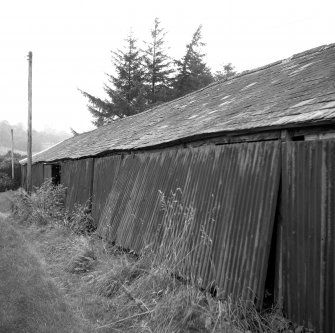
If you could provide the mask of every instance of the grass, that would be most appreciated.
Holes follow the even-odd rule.
[[[11,213],[12,208],[13,204],[12,202],[13,198],[13,192],[11,191],[7,191],[9,192],[1,193],[0,194],[0,216],[2,216],[4,217]]]
[[[78,319],[64,299],[62,295],[51,279],[44,271],[43,265],[34,254],[31,250],[29,246],[14,228],[10,225],[4,219],[0,218],[0,328],[0,332],[42,332],[89,332],[79,323],[78,325]]]
[[[193,209],[185,210],[183,222],[176,225],[173,214],[182,214],[182,207],[174,195],[170,198],[166,198],[161,194],[162,208],[165,212],[161,230],[158,235],[159,245],[149,245],[142,254],[138,255],[123,250],[102,240],[94,233],[80,232],[70,224],[50,219],[45,223],[34,222],[31,218],[12,220],[12,230],[16,229],[29,243],[51,280],[55,290],[52,297],[61,297],[64,301],[64,307],[70,308],[71,318],[77,318],[77,322],[88,328],[90,332],[134,332],[177,333],[187,332],[220,333],[262,332],[277,333],[289,328],[289,324],[275,307],[269,314],[259,314],[252,303],[243,300],[221,299],[213,298],[208,292],[200,290],[193,279],[187,281],[176,278],[175,270],[179,270],[180,263],[186,263],[190,251],[187,237],[193,230]],[[59,332],[72,332],[69,330],[59,330]],[[38,270],[37,275],[45,276]],[[204,246],[211,241],[207,239]],[[41,216],[47,216],[41,211]],[[75,223],[81,223],[79,218]]]

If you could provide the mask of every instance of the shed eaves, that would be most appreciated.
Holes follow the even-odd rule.
[[[268,128],[283,128],[296,125],[310,125],[322,122],[335,122],[335,44],[323,46],[297,54],[287,59],[253,70],[244,72],[226,81],[215,83],[195,92],[173,101],[163,104],[139,114],[118,120],[92,131],[84,133],[66,140],[47,150],[33,155],[33,163],[42,162],[50,162],[62,159],[75,159],[88,156],[94,156],[104,152],[136,150],[174,142],[194,136],[241,131],[255,131]]]

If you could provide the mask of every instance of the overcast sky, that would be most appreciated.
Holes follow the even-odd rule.
[[[203,40],[206,44],[207,62],[214,72],[223,63],[232,62],[238,71],[259,67],[314,47],[335,42],[335,0],[302,1],[288,0],[274,1],[210,0],[194,1],[172,0],[165,1],[153,0],[129,1],[97,0],[60,0],[54,1],[42,0],[2,1],[0,8],[0,120],[5,119],[13,123],[21,122],[25,124],[27,116],[27,80],[28,66],[27,57],[28,51],[33,51],[33,127],[38,129],[51,128],[68,131],[71,126],[78,132],[93,128],[84,97],[79,93],[78,88],[103,97],[103,84],[106,80],[105,73],[112,72],[110,51],[122,47],[124,39],[131,29],[140,42],[148,39],[155,17],[159,18],[167,33],[166,37],[171,56],[179,58],[183,55],[186,45],[199,24],[203,24]]]

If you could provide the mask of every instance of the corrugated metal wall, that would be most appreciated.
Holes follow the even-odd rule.
[[[208,145],[197,148],[174,149],[123,155],[86,159],[61,163],[61,183],[68,187],[66,205],[70,210],[76,202],[84,203],[92,196],[92,213],[95,220],[99,222],[98,230],[101,235],[122,246],[139,252],[146,245],[162,238],[161,225],[170,219],[175,220],[180,227],[180,232],[188,216],[194,214],[194,224],[188,232],[187,246],[191,253],[189,265],[183,272],[202,279],[204,287],[212,282],[218,285],[222,296],[231,294],[252,298],[252,292],[261,303],[267,270],[268,257],[279,185],[279,175],[282,167],[282,185],[278,232],[276,287],[283,301],[284,310],[290,319],[324,333],[335,333],[335,286],[335,140],[321,140],[283,143],[274,142],[243,143],[219,146]],[[40,163],[33,166],[33,186],[39,186],[48,172]],[[168,211],[162,209],[162,201],[158,194],[161,190],[167,201],[172,198]],[[212,241],[205,246],[197,246],[202,243],[204,231]],[[24,185],[26,178],[26,166],[22,166],[22,177]]]
[[[94,159],[94,180],[93,187],[92,210],[92,214],[94,221],[98,222],[106,200],[110,192],[113,187],[114,182],[118,173],[120,164],[122,159],[121,155],[116,155],[108,157],[98,158]]]
[[[192,274],[203,279],[204,286],[213,281],[220,287],[220,292],[224,295],[232,294],[252,297],[249,291],[253,291],[258,299],[262,299],[264,282],[266,275],[268,254],[272,231],[279,182],[280,162],[280,149],[279,142],[261,142],[216,146],[206,146],[190,149],[166,150],[153,153],[143,153],[124,156],[123,160],[110,158],[106,163],[112,165],[111,174],[101,175],[105,179],[111,178],[112,187],[101,215],[98,229],[100,234],[124,247],[139,251],[147,244],[155,240],[161,224],[172,216],[182,227],[187,213],[192,209],[194,216],[194,227],[190,230],[189,249],[194,249],[195,245],[201,243],[203,228],[212,240],[211,246],[198,246],[192,253]],[[162,212],[159,191],[163,192],[167,198],[174,192],[180,204],[173,207],[170,213]]]
[[[44,164],[44,181],[48,179],[52,178],[52,165],[50,164]]]
[[[282,258],[279,267],[282,267],[281,277],[282,283],[284,308],[290,318],[309,327],[313,328],[318,332],[335,333],[335,310],[334,306],[335,294],[334,290],[335,276],[334,270],[335,204],[335,141],[321,141],[289,142],[283,145],[283,171],[282,204],[281,213],[283,217],[280,227],[281,233],[281,254]]]
[[[73,208],[75,203],[84,204],[92,197],[93,177],[93,161],[92,157],[87,159],[78,160],[70,161],[66,161],[61,163],[61,184],[67,187],[66,201],[65,203],[66,207],[70,212]]]
[[[51,172],[51,165],[49,164],[37,163],[39,164],[34,164],[32,167],[32,185],[36,187],[40,187],[45,180],[52,177]],[[26,180],[27,174],[27,165],[21,165],[21,188],[22,186],[25,190],[26,189],[27,183],[27,178]]]
[[[40,187],[42,184],[44,180],[44,168],[43,163],[40,163],[32,165],[32,186],[35,187]]]
[[[331,333],[335,333],[335,258],[335,140],[323,142],[323,148],[325,168],[325,177],[323,185],[325,196],[325,205],[323,206],[325,209],[324,215],[326,220],[326,228],[325,232],[326,236],[325,245],[326,246],[324,254],[325,260],[325,278],[326,276],[325,285],[325,327],[324,332]]]

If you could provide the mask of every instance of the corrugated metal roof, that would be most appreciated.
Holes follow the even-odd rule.
[[[313,124],[323,121],[335,121],[335,43],[313,49],[293,56],[288,59],[274,63],[264,67],[245,72],[227,81],[213,84],[203,89],[178,99],[161,105],[140,114],[119,120],[90,132],[85,133],[69,139],[41,153],[34,155],[33,162],[50,161],[69,158],[73,159],[89,156],[93,156],[107,151],[140,149],[173,142],[194,136],[221,133],[283,127],[302,124]]]
[[[185,240],[190,256],[190,261],[183,269],[188,273],[201,279],[204,287],[213,282],[219,287],[220,295],[244,296],[262,302],[264,285],[279,184],[280,164],[280,143],[276,141],[223,145],[222,146],[208,145],[197,148],[167,149],[157,152],[147,152],[130,155],[125,155],[123,159],[114,156],[105,162],[110,168],[105,168],[103,160],[99,163],[101,170],[105,169],[105,174],[98,173],[102,180],[111,177],[113,185],[103,207],[98,227],[99,234],[110,241],[114,241],[122,247],[132,249],[139,253],[144,246],[157,241],[157,233],[161,235],[161,226],[168,219],[173,220],[174,224],[182,229],[187,215],[194,212],[194,220]],[[160,191],[168,198],[172,196],[172,200],[168,206],[169,211],[161,209]],[[201,245],[204,235],[203,230],[212,241],[207,246]],[[101,193],[105,185],[100,180],[94,188],[97,193]]]

